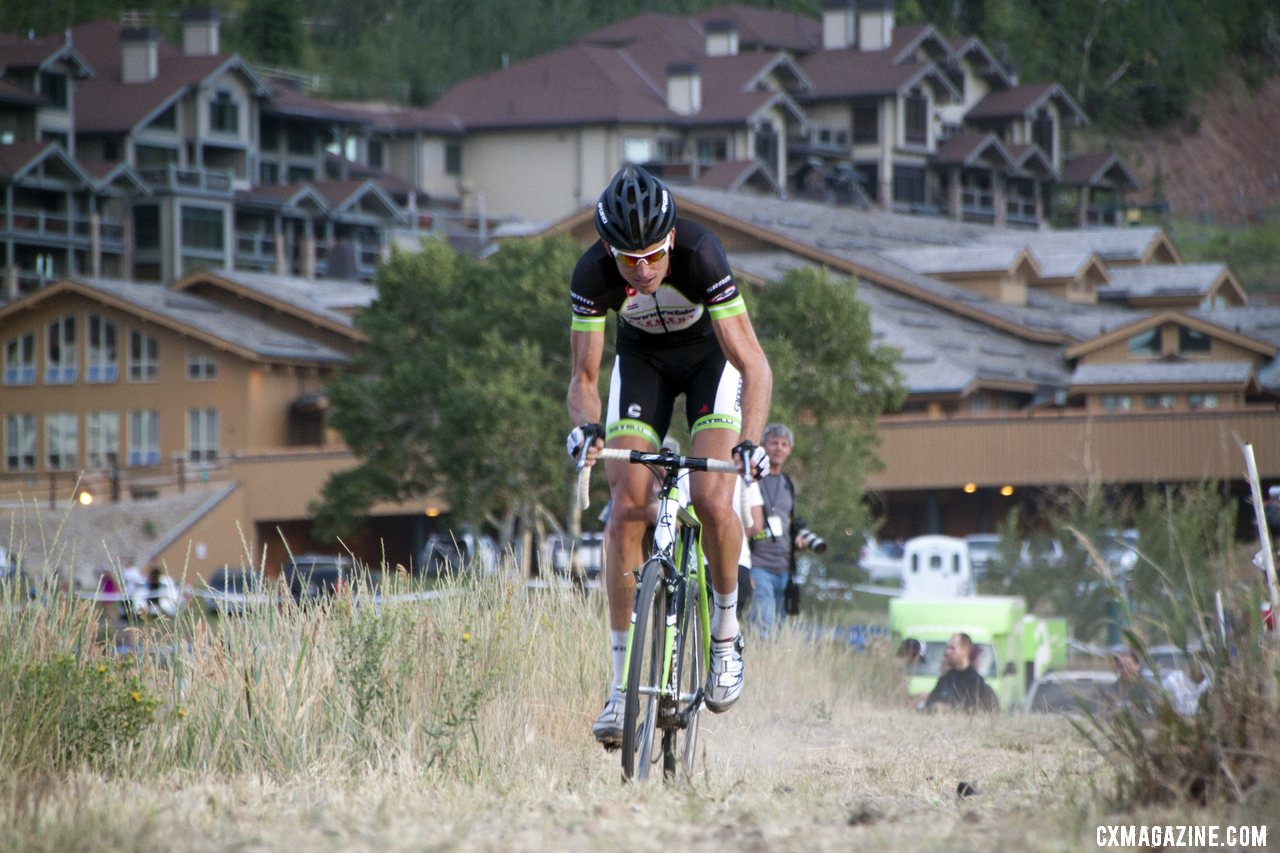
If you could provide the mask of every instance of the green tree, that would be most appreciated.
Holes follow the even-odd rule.
[[[250,58],[269,65],[286,66],[296,66],[302,58],[304,37],[301,25],[302,11],[302,0],[250,0],[240,14],[237,24],[239,46]]]
[[[422,253],[398,253],[377,272],[378,300],[358,318],[358,325],[369,337],[356,371],[333,383],[334,426],[341,431],[361,463],[330,478],[315,509],[318,535],[331,538],[350,529],[375,500],[407,500],[438,489],[458,522],[496,524],[507,542],[531,529],[546,508],[562,517],[569,493],[561,440],[564,429],[564,395],[569,369],[564,288],[580,251],[566,239],[508,242],[485,263],[458,255],[440,241],[425,242]]]
[[[752,320],[774,373],[774,394],[770,420],[786,422],[797,436],[792,471],[800,488],[800,508],[814,531],[830,541],[833,559],[855,557],[862,533],[870,527],[870,512],[863,500],[863,486],[867,475],[883,467],[877,455],[876,419],[879,415],[900,405],[906,393],[896,369],[898,350],[874,343],[867,306],[857,299],[854,280],[832,278],[825,271],[809,268],[790,271],[779,281],[766,286],[751,305]]]

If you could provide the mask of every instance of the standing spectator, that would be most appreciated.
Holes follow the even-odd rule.
[[[940,707],[969,711],[998,711],[998,701],[993,691],[973,666],[975,656],[973,640],[967,633],[957,633],[951,637],[945,647],[943,663],[947,668],[925,701],[925,710],[930,711]]]
[[[774,423],[765,427],[762,436],[762,445],[769,460],[769,471],[759,482],[763,503],[763,528],[752,537],[750,544],[752,578],[757,599],[752,618],[763,636],[769,635],[784,614],[784,598],[788,577],[794,570],[794,552],[796,545],[791,533],[795,507],[795,485],[783,468],[793,449],[793,434],[784,424]]]

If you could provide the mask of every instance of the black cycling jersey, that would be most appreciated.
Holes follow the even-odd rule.
[[[621,352],[673,347],[715,337],[710,320],[745,312],[743,300],[735,285],[723,247],[711,232],[695,222],[679,219],[676,223],[675,245],[670,255],[669,272],[654,295],[640,294],[629,286],[619,271],[615,259],[599,240],[582,255],[573,273],[571,291],[573,318],[574,331],[603,331],[607,312],[611,309],[618,313],[617,350]]]

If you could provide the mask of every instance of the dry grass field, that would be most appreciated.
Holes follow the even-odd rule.
[[[155,705],[142,736],[63,764],[30,747],[41,715],[71,712],[28,706],[11,687],[0,687],[0,849],[32,851],[227,850],[484,850],[1073,850],[1094,848],[1097,826],[1109,823],[1221,823],[1244,820],[1250,813],[1210,808],[1107,814],[1110,769],[1064,719],[1054,717],[922,715],[906,707],[903,687],[887,653],[865,653],[792,634],[747,646],[747,692],[729,714],[704,717],[703,752],[694,779],[676,784],[623,785],[617,755],[601,752],[588,733],[607,683],[602,601],[567,591],[527,591],[516,583],[496,580],[461,586],[441,600],[358,610],[341,601],[325,609],[271,611],[242,617],[145,628],[156,651],[128,659],[140,686],[122,701]],[[9,608],[0,619],[0,657],[9,667],[70,654],[91,676],[117,663],[102,653],[91,608]],[[959,799],[960,781],[978,792]]]

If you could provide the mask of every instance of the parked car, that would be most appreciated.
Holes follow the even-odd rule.
[[[859,565],[868,575],[871,581],[876,582],[888,580],[898,581],[902,580],[904,550],[901,544],[893,542],[881,542],[868,534],[859,555]]]
[[[206,581],[204,587],[196,593],[207,612],[228,615],[242,614],[255,596],[264,596],[260,574],[250,569],[224,567],[213,572]]]
[[[1020,549],[1019,558],[1019,564],[1021,568],[1060,568],[1066,563],[1066,554],[1063,544],[1057,538],[1041,535],[1036,535],[1024,541]]]
[[[496,543],[489,537],[469,532],[453,533],[445,532],[431,535],[425,544],[419,564],[419,573],[427,577],[436,577],[456,573],[465,569],[487,574],[497,572],[498,552]]]
[[[354,565],[350,557],[339,555],[308,554],[296,556],[282,568],[282,577],[295,601],[301,604],[317,601],[331,597],[336,593],[351,587],[356,580],[354,573]]]
[[[1028,713],[1060,713],[1070,715],[1079,715],[1085,712],[1097,714],[1104,710],[1117,678],[1113,672],[1085,670],[1065,670],[1046,673],[1033,683],[1024,701],[1023,710]]]
[[[998,555],[1001,538],[998,534],[988,533],[966,535],[965,540],[969,553],[971,565],[974,571],[975,577],[980,577],[984,573],[988,563]]]
[[[582,533],[575,544],[571,545],[567,537],[558,536],[551,539],[549,557],[553,571],[559,576],[568,576],[570,566],[570,547],[576,550],[577,559],[585,572],[588,579],[594,580],[599,576],[603,566],[604,550],[604,533],[596,531],[587,531]]]

